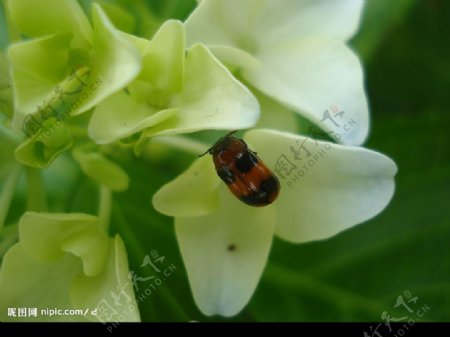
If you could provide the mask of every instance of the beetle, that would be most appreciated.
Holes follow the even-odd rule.
[[[252,206],[265,206],[274,202],[278,195],[280,190],[280,182],[276,176],[261,160],[256,153],[249,149],[245,141],[233,135],[237,131],[232,131],[220,139],[209,149],[204,153],[198,156],[200,157],[208,153],[212,156],[216,171],[221,180],[225,182],[231,192],[239,199],[246,204]]]

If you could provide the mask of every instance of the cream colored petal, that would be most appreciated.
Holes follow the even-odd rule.
[[[395,188],[394,179],[397,169],[395,163],[387,157],[377,152],[357,147],[348,147],[282,132],[270,130],[252,130],[245,135],[245,139],[251,144],[261,158],[277,175],[281,183],[281,192],[275,203],[277,217],[276,234],[286,240],[298,243],[325,239],[375,216],[385,208],[391,199]]]
[[[233,316],[240,312],[249,301],[258,283],[267,260],[271,245],[275,221],[275,215],[273,206],[258,208],[245,205],[231,194],[223,185],[221,191],[221,206],[216,212],[200,217],[176,217],[175,222],[176,234],[187,271],[191,287],[195,301],[202,312],[207,315],[214,315]]]

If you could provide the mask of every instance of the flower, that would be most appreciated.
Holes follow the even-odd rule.
[[[135,38],[131,38],[140,49],[142,54],[142,69],[137,78],[127,86],[128,92],[122,91],[109,97],[97,106],[89,123],[89,134],[93,140],[100,144],[109,143],[142,132],[142,138],[158,135],[170,135],[210,129],[238,129],[254,126],[259,116],[259,107],[255,97],[222,66],[202,44],[196,44],[185,53],[184,27],[180,21],[170,20],[163,24],[151,41]]]
[[[99,321],[136,321],[140,320],[132,285],[128,278],[128,263],[124,245],[120,237],[109,238],[101,226],[97,217],[84,214],[57,214],[28,212],[23,215],[19,224],[20,242],[11,247],[5,255],[0,273],[0,320],[5,321],[17,320],[62,321]],[[47,316],[40,313],[43,308],[54,308],[63,310],[82,309],[83,315],[63,315]],[[14,317],[8,315],[8,308],[40,308],[36,316]]]
[[[140,58],[138,52],[134,47],[111,23],[101,8],[96,4],[92,4],[92,26],[76,0],[45,0],[38,2],[26,0],[9,1],[10,16],[22,33],[33,39],[11,45],[8,53],[11,63],[11,70],[14,87],[18,127],[20,127],[24,115],[35,112],[36,108],[40,105],[54,92],[55,88],[75,70],[83,66],[89,68],[93,73],[89,77],[86,86],[86,92],[80,92],[78,96],[83,96],[83,100],[70,114],[77,115],[90,109],[103,99],[122,88],[136,76],[140,69]],[[93,93],[88,90],[89,84],[95,83],[99,78],[103,83]]]
[[[72,136],[65,122],[67,118],[87,111],[113,93],[121,89],[137,75],[141,66],[139,52],[121,32],[117,31],[97,3],[92,5],[92,26],[76,0],[44,0],[39,2],[26,0],[8,1],[9,16],[19,31],[31,39],[12,44],[8,50],[13,88],[15,109],[12,128],[24,131],[28,137],[19,147],[16,152],[17,159],[26,165],[39,168],[46,167],[62,152],[72,146]]]
[[[281,182],[281,191],[277,200],[271,205],[260,208],[245,205],[231,194],[217,176],[211,159],[206,156],[197,160],[183,173],[174,180],[162,187],[153,197],[153,205],[159,212],[175,217],[175,230],[196,303],[204,314],[231,316],[237,314],[248,302],[257,285],[267,260],[274,234],[282,239],[295,243],[326,239],[373,217],[385,208],[394,193],[394,178],[397,168],[393,161],[379,153],[362,148],[343,146],[275,130],[255,129],[246,133],[244,138],[266,164],[274,170]]]
[[[358,59],[344,43],[350,39],[357,29],[363,4],[363,0],[249,0],[245,1],[233,0],[202,0],[185,23],[188,46],[200,42],[206,44],[216,57],[226,64],[247,82],[257,89],[295,111],[330,133],[336,139],[345,144],[360,145],[365,139],[369,129],[368,109],[363,87],[362,69]],[[324,118],[324,112],[333,105],[344,111],[358,126],[340,138],[335,133],[340,134],[338,124]]]

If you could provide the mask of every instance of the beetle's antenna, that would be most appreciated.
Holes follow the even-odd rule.
[[[197,156],[200,157],[201,157],[207,154],[208,153],[210,153],[213,148],[212,146],[211,148],[210,148],[206,151],[203,153]]]
[[[211,147],[206,151],[203,153],[197,156],[200,157],[201,157],[207,154],[207,153],[211,153],[211,152],[214,148],[214,146],[222,140],[225,139],[225,138],[230,136],[238,131],[239,130],[234,130],[229,132]]]
[[[238,131],[239,130],[235,130],[231,131],[224,136],[226,137],[231,136],[232,135]]]

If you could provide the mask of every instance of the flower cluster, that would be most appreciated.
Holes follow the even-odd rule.
[[[210,156],[195,158],[186,170],[149,197],[157,211],[174,218],[175,231],[195,302],[204,315],[233,316],[240,312],[250,300],[267,262],[273,236],[295,243],[325,239],[375,216],[385,208],[394,193],[395,163],[384,155],[361,147],[369,132],[369,117],[360,62],[346,44],[357,30],[363,5],[363,0],[201,0],[184,21],[170,19],[136,28],[132,12],[112,3],[82,5],[76,0],[6,0],[5,6],[10,42],[5,54],[0,54],[0,111],[4,117],[0,132],[3,148],[0,158],[0,176],[4,182],[0,202],[0,237],[9,239],[0,270],[0,319],[6,319],[6,308],[22,306],[94,309],[107,297],[118,290],[132,301],[120,320],[139,321],[140,317],[129,274],[126,245],[118,234],[110,238],[110,228],[113,193],[126,190],[133,178],[114,159],[111,152],[120,147],[139,157],[150,142],[158,140],[182,149],[195,144],[196,154],[204,152],[211,144],[200,142],[198,135],[214,143],[213,130],[229,131],[249,129],[242,137],[279,179],[282,191],[273,205],[252,208],[234,197],[217,175]],[[42,173],[51,170],[57,159],[69,156],[78,170],[98,184],[99,196],[99,214],[67,213],[64,208],[47,211]],[[22,172],[26,172],[28,204],[20,219],[5,225]],[[311,126],[323,138],[299,134],[298,122]],[[74,320],[95,320],[99,317],[90,312]]]

